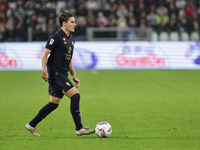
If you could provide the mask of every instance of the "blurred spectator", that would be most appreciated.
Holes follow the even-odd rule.
[[[87,24],[86,19],[82,16],[81,16],[77,18],[77,25],[74,33],[73,34],[75,38],[75,40],[80,41],[85,41],[86,39],[86,32]]]
[[[36,26],[36,30],[41,29],[42,29],[42,30],[44,33],[47,29],[46,23],[42,21],[39,22],[38,20],[38,24]]]
[[[0,20],[0,42],[7,40],[4,38],[6,38],[5,34],[6,36],[6,29],[5,29],[3,20]]]
[[[26,23],[27,25],[27,27],[29,27],[34,31],[36,28],[37,22],[37,18],[36,14],[34,14],[30,17],[32,18],[28,18]]]
[[[99,9],[99,5],[97,1],[93,0],[87,0],[85,4],[87,10],[91,10],[95,11]]]
[[[24,26],[23,20],[22,16],[17,17],[19,18],[18,21],[18,23],[17,24],[14,32],[15,36],[13,37],[15,37],[15,41],[17,42],[21,42],[26,41],[26,28]]]
[[[116,18],[116,8],[118,8],[114,6],[116,5],[111,5],[108,13],[109,13],[108,19],[110,16],[111,16],[115,18]]]
[[[158,27],[157,32],[159,33],[168,31],[168,22],[167,24],[166,20],[161,20],[161,22]]]
[[[185,6],[182,6],[178,12],[178,19],[181,20],[182,20],[182,19],[187,17],[186,13]]]
[[[160,5],[156,10],[156,12],[159,16],[161,13],[168,14],[168,10],[164,5]]]
[[[128,27],[132,28],[139,27],[144,31],[146,27],[151,27],[153,31],[161,32],[166,30],[169,32],[177,30],[181,32],[185,31],[189,33],[193,31],[199,31],[200,15],[200,2],[196,0],[125,0],[67,0],[69,1],[61,0],[56,1],[50,0],[51,1],[45,0],[38,1],[32,0],[19,0],[13,1],[0,0],[0,41],[27,41],[27,36],[29,41],[33,39],[37,41],[44,40],[50,35],[58,29],[58,13],[66,11],[75,14],[77,25],[75,35],[77,39],[80,40],[81,38],[77,38],[80,35],[84,36],[83,40],[85,40],[86,29],[89,27],[120,27],[124,28]],[[116,30],[111,34],[101,33],[100,37],[107,36],[114,37],[116,34]]]
[[[148,14],[152,12],[156,13],[156,6],[153,2],[152,4],[146,6],[149,6],[147,8],[147,12],[146,10],[147,14]]]
[[[116,19],[114,16],[110,16],[108,19],[108,23],[107,27],[116,27],[117,20]],[[109,33],[107,33],[107,36],[110,37],[116,37],[116,31],[109,31]]]
[[[7,13],[7,12],[9,8],[9,6],[7,2],[5,1],[7,0],[0,0],[0,12],[2,12],[5,17]]]
[[[135,17],[134,14],[135,13],[129,12],[128,13],[127,19],[132,18],[130,17]]]
[[[76,11],[76,16],[86,16],[87,14],[87,8],[86,10],[84,4],[80,3],[82,4],[78,5],[78,7]]]
[[[76,7],[76,3],[75,0],[69,0],[67,1],[66,2],[66,6],[68,9],[73,7],[74,9]]]
[[[98,13],[99,11],[103,12],[103,14],[107,17],[109,14],[110,4],[106,1],[108,0],[98,0],[99,2],[100,7],[99,8]]]
[[[128,23],[128,27],[137,27],[137,23],[135,18],[134,17],[130,17],[132,18],[129,18]]]
[[[193,20],[193,31],[196,31],[200,33],[200,28],[198,20]]]
[[[116,0],[110,0],[110,7],[113,7],[114,7],[115,11],[118,7],[118,6],[115,1]],[[111,9],[112,8],[110,8],[110,9]]]
[[[36,11],[34,4],[31,4],[26,7],[27,16],[30,17],[37,12]]]
[[[147,12],[143,11],[140,16],[140,19],[144,19],[146,22],[146,13]]]
[[[85,5],[85,1],[87,0],[75,0],[77,1],[76,4],[75,8],[77,9],[79,5]]]
[[[174,5],[175,7],[175,0],[166,0],[165,2],[165,6],[168,8],[170,8],[170,5]]]
[[[159,4],[159,0],[146,0],[145,2],[145,6],[147,6],[147,7],[153,4],[154,5],[157,7]]]
[[[46,25],[46,19],[45,14],[41,13],[40,12],[37,16],[37,21],[38,23],[42,23]]]
[[[128,12],[134,13],[135,7],[134,3],[132,2],[129,3],[127,9],[128,7]]]
[[[108,23],[108,20],[107,19],[102,12],[98,12],[97,17],[97,26],[101,26],[102,28],[102,26],[106,27]]]
[[[66,7],[64,4],[62,7],[61,5],[60,12],[68,12],[70,10],[67,8]]]
[[[146,20],[141,18],[140,20],[139,29],[139,37],[141,37],[142,38],[147,36],[146,27],[147,27],[146,24]]]
[[[191,1],[190,1],[188,6],[186,7],[186,11],[187,17],[193,17],[191,16],[197,13],[197,8],[195,7],[193,2]]]
[[[16,9],[12,8],[10,8],[7,12],[7,13],[6,17],[3,17],[4,19],[11,18],[15,19]]]
[[[134,11],[134,15],[135,15],[137,21],[139,22],[141,13],[145,11],[146,11],[144,3],[138,3],[140,4],[136,5],[136,7]]]
[[[174,20],[178,19],[176,13],[172,13],[170,17],[170,20]]]
[[[195,12],[195,15],[194,13],[190,19],[191,20],[195,21],[193,20],[195,20],[200,23],[200,18]]]
[[[6,28],[5,37],[5,41],[10,42],[14,42],[15,40],[14,32],[15,30],[14,26],[13,21],[14,20],[10,19],[9,20],[8,19],[5,27]]]
[[[36,6],[35,4],[36,9],[40,9],[41,8],[46,9],[47,7],[47,1],[45,0],[40,0],[40,1],[36,3]]]
[[[171,19],[171,15],[173,14],[176,14],[177,16],[178,12],[174,4],[175,3],[170,3],[169,6],[168,11],[169,9],[169,13],[168,14]]]
[[[108,20],[108,24],[107,27],[116,27],[117,20],[116,19],[114,16],[109,16]]]
[[[70,7],[69,10],[70,13],[75,14],[76,14],[76,10],[75,7]]]
[[[96,27],[96,18],[93,11],[88,11],[88,18],[87,16],[88,27]]]
[[[28,6],[32,5],[34,8],[36,5],[36,1],[34,0],[27,0],[25,4],[25,7],[28,11],[28,8],[31,8]]]
[[[44,28],[44,25],[41,21],[36,27],[35,33],[34,31],[33,34],[33,40],[36,41],[44,41],[48,40],[48,35]]]
[[[123,0],[117,0],[119,1],[115,0],[117,1],[117,5],[119,6],[124,4],[125,5],[123,2]]]
[[[150,24],[150,28],[151,27],[153,31],[158,32],[158,26],[156,22],[156,20],[151,20]]]
[[[186,6],[186,0],[176,0],[175,4],[177,9],[179,9]]]
[[[54,33],[58,30],[58,28],[55,24],[55,22],[53,18],[49,18],[47,24],[47,32],[48,38]]]
[[[190,23],[187,18],[183,18],[181,21],[179,26],[180,32],[184,32],[183,31],[190,33],[189,34],[192,32],[193,28],[192,23],[191,25],[191,21]]]
[[[16,18],[17,16],[21,16],[24,21],[26,18],[26,13],[24,9],[25,8],[20,7],[16,13],[15,14]]]
[[[18,9],[24,9],[24,4],[22,0],[17,0],[16,5],[16,11],[18,11]]]
[[[150,25],[152,20],[156,20],[158,16],[154,11],[151,11],[146,17],[146,18],[148,25]]]
[[[176,19],[171,19],[168,26],[168,32],[171,32],[178,31],[178,27]]]
[[[117,25],[118,27],[123,28],[127,27],[127,23],[126,18],[122,16],[123,17],[118,18],[117,21]]]
[[[161,11],[160,14],[160,16],[159,14],[156,20],[157,24],[160,25],[162,21],[163,19],[166,24],[169,22],[169,16],[168,15],[163,12],[165,11]]]
[[[55,10],[56,6],[54,2],[50,2],[47,9],[46,8],[46,13],[45,13],[47,17],[46,20],[48,20],[53,19],[55,23],[56,21],[56,8]]]
[[[47,16],[46,15],[45,9],[46,10],[44,6],[42,5],[40,5],[36,12],[37,15],[41,15],[42,14],[43,16]]]
[[[121,4],[117,10],[116,11],[116,15],[118,18],[123,17],[127,17],[128,15],[128,10],[124,4]]]

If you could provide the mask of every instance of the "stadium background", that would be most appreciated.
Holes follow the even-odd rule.
[[[28,0],[0,0],[0,98],[1,102],[0,109],[0,150],[25,150],[29,149],[48,150],[85,149],[97,150],[101,149],[110,150],[124,149],[149,150],[200,150],[199,136],[200,130],[199,110],[200,102],[199,85],[200,61],[199,25],[200,5],[199,0],[190,1],[182,0],[72,0],[61,1]],[[41,107],[49,101],[48,84],[41,79],[41,57],[47,38],[59,28],[58,21],[58,14],[62,11],[69,11],[75,14],[77,25],[76,31],[74,34],[76,41],[73,59],[77,77],[81,80],[81,85],[78,89],[81,94],[81,114],[83,123],[93,128],[99,121],[106,121],[110,123],[113,129],[112,135],[106,139],[99,138],[95,135],[76,137],[72,118],[69,110],[70,102],[68,98],[64,97],[57,110],[50,115],[37,126],[37,130],[42,136],[38,138],[33,136],[25,130],[25,125]]]
[[[68,11],[75,14],[77,25],[76,31],[74,34],[76,41],[80,41],[88,40],[87,29],[97,27],[101,29],[101,33],[96,31],[93,35],[92,40],[96,37],[103,38],[104,41],[106,37],[114,38],[117,36],[115,30],[124,30],[119,39],[136,40],[132,37],[137,36],[141,39],[146,41],[147,33],[152,35],[148,40],[194,40],[199,41],[199,35],[200,5],[198,0],[120,0],[70,0],[66,1],[62,0],[49,1],[45,0],[38,1],[30,0],[0,0],[0,41],[3,42],[40,41],[46,41],[50,35],[56,31],[59,27],[58,18],[59,13],[63,11]],[[136,28],[141,31],[138,33],[132,32],[132,34],[126,32],[126,28],[133,30]],[[107,27],[114,28],[112,32],[105,32]],[[145,32],[148,28],[152,32]],[[171,38],[171,33],[173,33],[173,38]]]
[[[0,70],[41,70],[41,55],[44,49],[45,43],[51,35],[59,29],[58,16],[62,11],[68,11],[75,14],[77,24],[74,35],[76,41],[75,52],[73,59],[75,69],[166,69],[199,69],[200,59],[199,29],[200,11],[199,1],[171,0],[90,0],[48,1],[44,0],[38,1],[31,0],[25,1],[21,0],[13,1],[0,0],[0,7]]]

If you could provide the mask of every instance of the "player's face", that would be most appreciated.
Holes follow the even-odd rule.
[[[70,17],[68,21],[68,22],[65,23],[65,29],[70,32],[74,32],[75,30],[76,23],[75,22],[75,18],[74,17]]]

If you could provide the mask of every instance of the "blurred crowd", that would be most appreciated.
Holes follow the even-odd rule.
[[[194,31],[200,31],[199,25],[200,21],[200,0],[14,0],[0,0],[0,42],[15,42],[28,41],[29,38],[33,41],[46,41],[50,35],[57,31],[60,27],[58,21],[59,12],[72,12],[75,16],[77,26],[74,35],[79,40],[86,40],[86,29],[89,27],[96,27],[103,28],[107,27],[134,28],[136,27],[141,28],[145,28],[150,27],[159,34],[160,32],[164,31],[169,32],[173,31],[182,32],[184,31],[190,33]]]

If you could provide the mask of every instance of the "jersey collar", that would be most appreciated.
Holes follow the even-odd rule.
[[[68,38],[70,38],[71,34],[70,33],[68,37],[65,32],[61,29],[60,29],[64,35]]]

